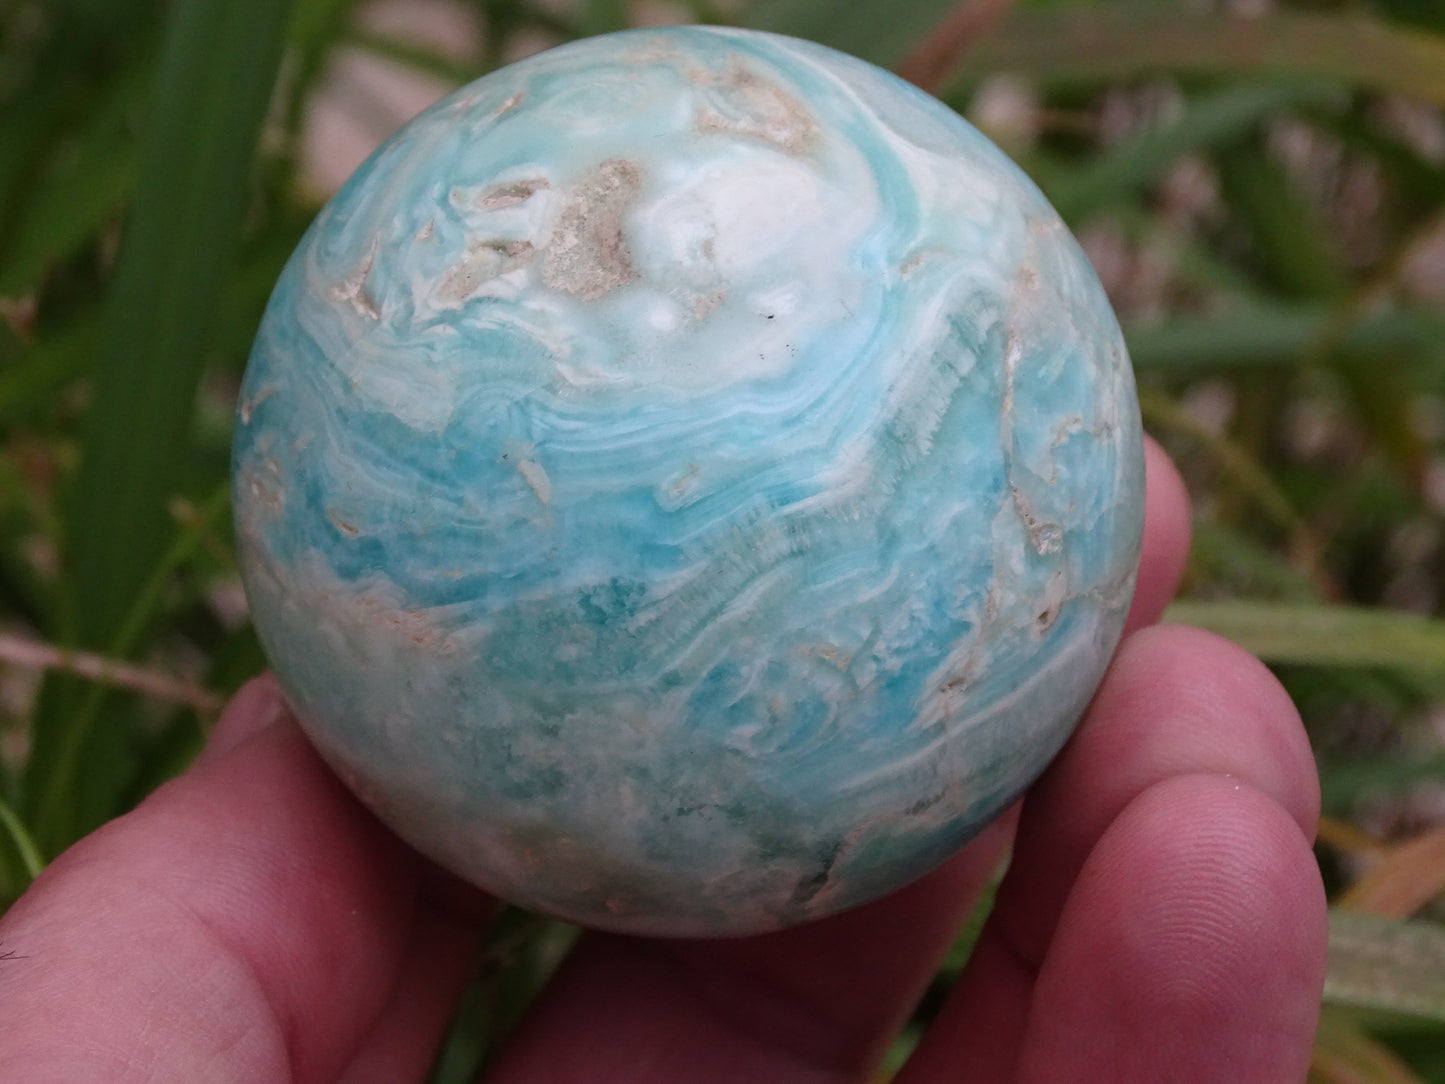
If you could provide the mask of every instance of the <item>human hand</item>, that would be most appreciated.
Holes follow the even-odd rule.
[[[1197,630],[1161,626],[1127,639],[1077,734],[1023,803],[937,872],[885,900],[794,930],[732,941],[661,941],[599,934],[585,935],[488,1077],[489,1083],[831,1084],[864,1079],[908,1013],[1011,839],[1014,859],[970,964],[898,1084],[956,1081],[1284,1081],[1303,1078],[1318,1009],[1325,945],[1324,897],[1310,848],[1319,802],[1313,762],[1294,708],[1265,668],[1237,648]],[[0,924],[0,1080],[21,1082],[130,1081],[420,1081],[473,964],[491,905],[401,845],[350,797],[309,748],[269,678],[238,693],[193,769],[59,857]],[[1160,615],[1176,584],[1188,538],[1187,500],[1171,465],[1151,446],[1144,564],[1129,626],[1139,630]]]

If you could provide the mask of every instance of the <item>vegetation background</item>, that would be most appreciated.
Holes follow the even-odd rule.
[[[1330,976],[1313,1072],[1317,1082],[1445,1081],[1445,327],[1445,4],[1437,0],[907,0],[0,0],[0,907],[19,894],[48,858],[185,766],[226,694],[265,664],[246,620],[229,533],[226,474],[233,398],[260,310],[280,266],[329,189],[367,146],[432,96],[546,44],[646,22],[731,22],[810,37],[891,67],[940,96],[993,136],[1035,177],[1085,243],[1125,323],[1149,427],[1179,459],[1195,495],[1197,534],[1184,596],[1172,616],[1232,635],[1273,665],[1299,704],[1316,748],[1327,807],[1318,852],[1333,903]],[[512,913],[500,925],[433,1075],[439,1083],[470,1079],[567,947],[569,929]],[[892,1055],[896,1063],[938,999],[929,997]],[[968,953],[967,932],[938,978],[941,991]]]

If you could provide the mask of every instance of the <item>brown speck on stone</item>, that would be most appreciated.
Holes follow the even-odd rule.
[[[1016,511],[1027,531],[1033,548],[1041,555],[1045,556],[1059,552],[1063,544],[1063,529],[1060,525],[1042,520],[1036,514],[1022,493],[1016,485],[1010,484],[1012,500]]]
[[[543,257],[542,278],[548,287],[592,302],[636,278],[622,230],[624,215],[641,186],[641,175],[635,163],[620,159],[608,159],[593,169],[570,189]]]
[[[237,495],[246,506],[240,511],[244,518],[254,514],[277,515],[285,508],[286,487],[278,462],[272,457],[267,456],[258,466],[247,466],[242,472]]]
[[[530,242],[487,239],[472,242],[464,258],[449,270],[436,289],[435,300],[444,305],[457,305],[474,296],[485,283],[526,264],[532,257],[534,249]]]
[[[900,274],[905,279],[909,278],[925,264],[934,258],[943,254],[937,249],[920,249],[912,253],[900,266]]]
[[[516,205],[526,201],[537,192],[550,187],[546,178],[531,178],[518,181],[505,183],[493,186],[482,193],[478,201],[479,206],[486,209],[493,209]]]
[[[789,154],[800,155],[809,152],[818,139],[818,126],[808,109],[782,87],[750,70],[737,58],[733,58],[725,76],[712,78],[717,88],[713,101],[698,111],[697,130],[703,133],[717,132],[735,134],[764,141]]]
[[[726,301],[727,295],[725,291],[720,290],[705,294],[696,295],[693,300],[692,308],[694,319],[701,321],[722,305]]]
[[[497,119],[516,109],[524,99],[524,92],[520,91],[516,91],[511,95],[499,106],[494,115],[494,119]]]
[[[244,425],[249,425],[256,409],[269,398],[278,392],[279,388],[275,382],[264,386],[249,397],[240,401],[238,412],[240,421]]]
[[[353,524],[345,520],[332,508],[327,508],[328,517],[337,530],[349,537],[354,538],[360,534],[359,529]]]
[[[365,288],[365,283],[374,264],[378,246],[378,240],[374,238],[363,260],[354,273],[330,289],[331,296],[337,301],[350,302],[357,312],[373,319],[380,319],[380,313],[377,305]]]

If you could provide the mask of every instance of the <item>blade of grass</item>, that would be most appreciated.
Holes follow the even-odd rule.
[[[43,85],[28,87],[29,93],[0,102],[0,170],[0,243],[8,247],[8,236],[19,217],[14,208],[29,191],[34,173],[42,156],[40,152],[56,124],[61,97],[56,88]],[[58,81],[58,75],[50,73],[50,81]]]
[[[205,361],[223,280],[236,249],[249,192],[250,165],[280,61],[290,0],[178,0],[170,10],[168,33],[143,146],[140,177],[105,318],[69,540],[76,595],[85,605],[76,615],[75,630],[83,645],[103,647],[129,611],[136,589],[165,546],[170,525],[164,511],[185,446],[197,384]]]
[[[1436,209],[1419,225],[1403,234],[1360,282],[1354,285],[1307,350],[1306,359],[1330,365],[1347,389],[1354,411],[1367,425],[1373,437],[1417,492],[1424,494],[1431,453],[1430,443],[1417,424],[1417,388],[1408,382],[1410,368],[1399,365],[1382,365],[1380,356],[1343,356],[1336,350],[1341,339],[1367,313],[1387,303],[1397,294],[1414,261],[1431,251],[1445,233],[1445,211]]]
[[[1207,373],[1263,367],[1300,365],[1317,339],[1328,330],[1336,314],[1329,305],[1255,305],[1198,317],[1186,317],[1155,325],[1126,328],[1130,356],[1137,369],[1172,377],[1195,377]],[[1335,348],[1342,354],[1445,357],[1445,313],[1417,307],[1363,315],[1348,329],[1340,331]]]
[[[1329,921],[1329,951],[1324,996],[1327,1005],[1412,1017],[1445,1023],[1445,927],[1429,922],[1400,920],[1332,909]]]
[[[61,389],[85,374],[100,340],[102,320],[95,305],[69,311],[54,330],[48,330],[0,370],[0,418],[11,420],[51,407]],[[248,251],[239,262],[220,301],[211,341],[218,351],[244,358],[245,348],[254,335],[257,319],[285,262],[309,219],[307,214],[274,223],[265,235],[248,243]]]
[[[1224,74],[1334,80],[1353,86],[1392,92],[1445,105],[1445,41],[1435,35],[1394,26],[1366,15],[1314,13],[1278,10],[1262,17],[1192,14],[1172,4],[1154,8],[1098,4],[1059,10],[1016,10],[991,34],[961,58],[948,85],[957,86],[1003,70],[1053,83],[1128,79],[1159,72],[1213,75]]]
[[[1390,852],[1390,846],[1359,827],[1335,816],[1324,814],[1319,819],[1316,838],[1318,843],[1347,853],[1356,859],[1378,860]]]
[[[1243,222],[1254,241],[1254,251],[1261,271],[1275,291],[1300,299],[1328,299],[1341,295],[1347,286],[1347,277],[1340,251],[1307,200],[1283,167],[1255,144],[1236,148],[1215,157],[1215,163],[1231,213]]]
[[[97,116],[122,114],[133,90],[151,77],[152,40],[158,5],[113,4],[109,13],[84,12],[51,2],[35,38],[23,33],[21,44],[0,39],[0,173],[0,248],[9,247],[11,228],[18,219],[16,206],[34,195],[44,170],[80,134],[94,126]],[[118,15],[120,26],[104,25]]]
[[[10,898],[19,896],[41,872],[45,864],[40,851],[18,814],[4,799],[0,797],[0,826],[19,860],[21,876],[11,875],[12,883],[3,886],[4,894]]]
[[[289,31],[290,45],[304,53],[323,51],[327,45],[335,42],[341,29],[349,22],[353,11],[358,5],[359,0],[293,0],[293,14]]]
[[[1110,224],[1121,231],[1128,241],[1142,250],[1157,251],[1166,258],[1183,291],[1189,295],[1216,299],[1215,304],[1247,304],[1257,290],[1254,281],[1233,260],[1227,250],[1217,249],[1211,238],[1200,233],[1188,222],[1176,222],[1158,215],[1144,201],[1132,204],[1119,204],[1111,209]]]
[[[478,974],[460,1000],[447,1035],[441,1043],[429,1079],[429,1084],[460,1084],[481,1079],[489,1058],[493,1057],[576,941],[579,932],[575,927],[514,908],[506,908],[500,913],[479,961]]]
[[[107,301],[66,540],[70,578],[62,587],[59,625],[50,631],[53,641],[124,655],[111,649],[175,529],[165,510],[185,460],[196,392],[218,318],[221,285],[232,264],[250,195],[253,155],[275,81],[288,22],[290,0],[178,0],[168,8],[166,35],[142,146],[136,193]],[[125,747],[130,716],[121,712],[108,730],[96,731],[102,701],[70,682],[55,681],[42,694],[21,805],[43,851],[53,854],[114,810],[124,784],[116,759]]]
[[[1375,864],[1338,899],[1338,905],[1347,910],[1406,919],[1445,889],[1445,828],[1436,828],[1388,848]]]
[[[1206,628],[1238,643],[1267,662],[1282,664],[1376,667],[1390,669],[1445,671],[1445,621],[1394,611],[1347,606],[1243,601],[1209,602],[1187,601],[1175,603],[1166,614],[1166,621]]]

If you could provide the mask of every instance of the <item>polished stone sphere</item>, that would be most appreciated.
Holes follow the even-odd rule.
[[[589,925],[652,935],[723,935],[775,930],[896,890],[946,859],[1033,781],[1070,734],[1114,651],[1134,585],[1142,516],[1142,444],[1132,377],[1115,318],[1079,247],[1033,185],[987,140],[944,106],[881,70],[811,43],[739,30],[680,28],[609,35],[558,48],[492,74],[439,102],[381,147],[321,213],[284,271],[262,323],[240,397],[234,452],[234,512],[254,622],[281,683],[314,743],[350,787],[410,844],[500,897]]]

